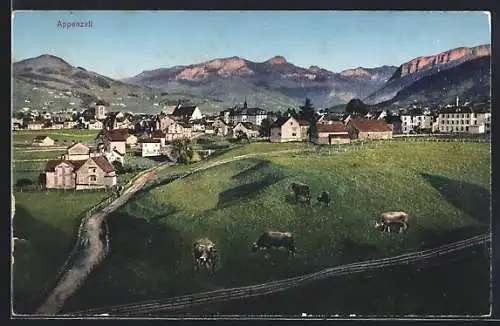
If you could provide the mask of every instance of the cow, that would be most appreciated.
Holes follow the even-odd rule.
[[[309,186],[303,183],[295,182],[294,181],[291,185],[291,189],[293,190],[296,202],[302,199],[307,203],[310,205],[311,203],[311,197],[310,190]]]
[[[273,247],[278,248],[282,247],[287,249],[288,253],[294,256],[296,251],[294,239],[293,234],[289,232],[285,232],[267,231],[260,236],[257,241],[252,244],[251,247],[252,252],[256,252],[262,249],[269,249]]]
[[[317,198],[319,204],[323,203],[324,205],[328,207],[330,204],[331,200],[330,193],[327,191],[322,191],[320,195]]]
[[[408,214],[404,212],[384,212],[386,213],[382,213],[379,219],[379,222],[392,222],[401,221],[407,223],[408,223]]]
[[[397,230],[397,233],[405,232],[408,228],[408,214],[404,212],[386,212],[381,214],[380,218],[375,222],[375,228],[381,230],[385,232],[394,232],[391,230]]]
[[[399,234],[406,232],[409,226],[406,222],[402,221],[393,221],[389,222],[377,222],[375,227],[379,230],[384,232],[393,233],[401,233]]]
[[[217,257],[217,253],[215,245],[212,241],[206,238],[202,238],[197,240],[193,242],[193,250],[194,268],[196,271],[200,269],[200,267],[205,267],[203,268],[211,269],[212,273],[215,271]]]

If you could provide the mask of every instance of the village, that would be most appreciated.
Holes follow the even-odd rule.
[[[12,119],[13,130],[89,129],[99,131],[93,142],[89,144],[75,142],[68,147],[65,154],[48,161],[43,172],[43,183],[46,189],[76,189],[113,188],[117,183],[116,166],[123,166],[127,150],[143,157],[165,157],[175,162],[172,143],[178,140],[191,140],[204,135],[212,135],[236,141],[266,141],[274,143],[297,142],[309,142],[320,145],[336,145],[347,144],[357,140],[385,140],[404,135],[471,134],[486,134],[490,132],[491,111],[469,105],[459,105],[459,98],[455,104],[432,110],[416,106],[395,111],[384,110],[373,112],[329,112],[324,109],[306,116],[291,109],[284,113],[268,111],[261,108],[248,106],[246,98],[243,105],[224,110],[215,115],[203,114],[198,106],[179,103],[169,113],[161,112],[157,114],[136,114],[117,111],[108,112],[107,103],[103,101],[98,101],[88,108],[79,112],[75,111],[52,113],[30,110]],[[33,140],[31,145],[40,148],[49,148],[55,145],[55,140],[48,135],[38,135]],[[306,106],[311,106],[307,99]],[[208,149],[207,156],[212,153]]]

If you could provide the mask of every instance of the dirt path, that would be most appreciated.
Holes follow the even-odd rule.
[[[124,204],[154,176],[154,172],[158,167],[146,171],[136,179],[131,187],[127,188],[120,196],[110,204],[91,215],[83,226],[83,230],[87,237],[88,241],[86,241],[87,245],[86,255],[82,261],[72,267],[63,274],[57,285],[36,313],[41,314],[56,314],[60,309],[64,303],[80,286],[85,280],[87,276],[92,270],[101,260],[104,246],[100,239],[101,225],[105,217],[112,212],[116,210]],[[169,165],[166,164],[161,166],[162,168]],[[81,238],[77,240],[81,243]]]
[[[124,204],[154,176],[154,171],[168,166],[173,164],[171,163],[147,170],[139,177],[134,181],[132,186],[126,189],[119,197],[106,207],[98,210],[88,218],[83,227],[83,234],[86,234],[88,241],[84,241],[87,245],[86,256],[77,265],[75,264],[62,275],[57,285],[42,305],[36,312],[38,314],[45,314],[52,315],[58,313],[67,299],[79,288],[93,268],[98,265],[103,258],[104,246],[100,238],[101,226],[106,216],[120,207]],[[179,177],[181,179],[198,172],[235,161],[256,156],[265,156],[278,155],[300,151],[304,149],[295,149],[291,150],[286,150],[261,153],[256,153],[246,154],[208,164],[190,171]],[[82,243],[82,239],[78,238],[78,243]]]

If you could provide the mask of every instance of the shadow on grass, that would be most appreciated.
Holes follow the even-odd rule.
[[[260,170],[268,168],[270,164],[270,162],[266,160],[257,160],[257,163],[254,165],[236,174],[231,177],[233,180],[244,180],[253,173]]]
[[[435,189],[439,191],[446,200],[475,219],[480,223],[486,224],[490,225],[490,191],[477,185],[470,183],[451,179],[442,176],[425,173],[421,173],[421,176],[431,184]]]
[[[82,288],[65,304],[64,311],[68,312],[117,304],[122,304],[156,297],[175,295],[177,285],[175,279],[184,256],[190,251],[185,250],[189,247],[185,242],[179,231],[160,221],[156,218],[149,221],[123,213],[115,213],[108,217],[108,225],[110,232],[110,252],[106,259],[90,274]]]
[[[14,236],[20,238],[25,239],[27,243],[16,243],[14,249],[14,257],[15,263],[13,269],[13,296],[14,312],[19,313],[33,313],[45,298],[54,282],[57,273],[64,262],[73,245],[72,240],[73,236],[69,236],[62,231],[34,217],[22,206],[16,204],[16,212],[13,222]]]
[[[271,185],[276,183],[285,178],[285,176],[276,174],[269,174],[264,176],[261,180],[249,183],[228,189],[224,191],[219,194],[219,200],[217,205],[217,209],[223,208],[229,206],[234,202],[239,200],[243,198],[250,198],[258,194],[265,188]]]
[[[426,270],[418,269],[415,264],[403,265],[362,273],[357,273],[318,281],[279,293],[251,298],[195,307],[177,312],[177,314],[188,314],[202,316],[221,314],[279,314],[299,317],[302,312],[315,315],[330,316],[338,314],[342,317],[348,317],[350,313],[365,316],[400,316],[413,314],[423,316],[430,315],[457,315],[462,316],[487,314],[489,309],[489,276],[488,259],[483,252],[469,248],[453,261],[447,261],[439,266],[430,267]]]

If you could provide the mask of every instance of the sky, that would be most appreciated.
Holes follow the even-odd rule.
[[[473,46],[491,43],[488,15],[484,12],[390,11],[72,11],[18,11],[12,14],[12,58],[14,62],[43,54],[51,54],[62,58],[74,66],[80,66],[106,76],[119,79],[133,76],[145,70],[200,63],[211,59],[238,56],[253,61],[262,62],[276,55],[284,56],[289,62],[302,67],[316,65],[334,72],[359,67],[370,68],[385,65],[397,66],[418,56],[431,55],[461,46]],[[61,28],[62,22],[92,21],[92,27]]]

